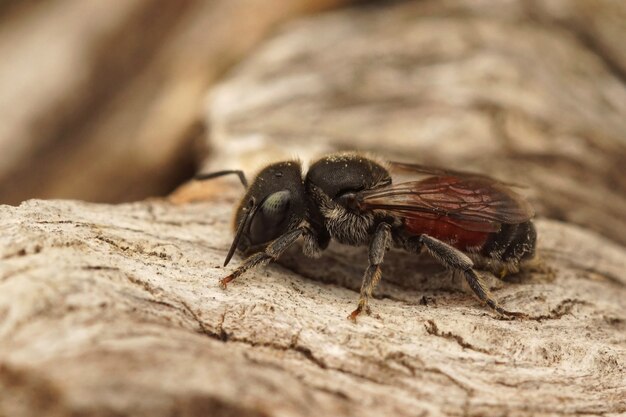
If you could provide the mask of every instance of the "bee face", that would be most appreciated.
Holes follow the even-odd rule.
[[[244,253],[264,245],[278,237],[299,223],[306,216],[306,200],[300,162],[288,161],[273,164],[266,167],[257,175],[237,209],[235,219],[235,227],[237,234],[233,244],[236,248]]]

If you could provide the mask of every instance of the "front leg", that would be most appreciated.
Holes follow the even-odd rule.
[[[385,252],[389,247],[391,239],[391,226],[386,223],[380,223],[377,228],[374,236],[369,245],[369,265],[365,272],[362,283],[358,305],[356,309],[347,318],[355,322],[357,316],[364,310],[369,311],[368,301],[371,296],[374,289],[380,280],[382,273],[380,265],[382,264]]]
[[[299,237],[310,232],[305,226],[302,226],[287,232],[268,244],[264,251],[256,253],[250,256],[233,272],[219,281],[221,287],[225,289],[227,284],[247,271],[258,266],[265,265],[272,261],[274,261],[289,247],[296,242]]]
[[[420,241],[432,256],[445,266],[450,269],[461,272],[464,276],[470,287],[478,298],[498,313],[505,315],[521,317],[526,317],[524,313],[508,311],[499,306],[486,286],[480,277],[474,270],[472,260],[466,255],[457,249],[439,240],[427,235],[420,235]]]

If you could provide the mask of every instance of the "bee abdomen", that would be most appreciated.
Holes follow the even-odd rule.
[[[480,251],[482,256],[507,262],[512,261],[518,262],[522,260],[529,259],[534,256],[536,241],[536,229],[531,221],[526,222],[517,224],[504,224],[499,232],[490,235]]]

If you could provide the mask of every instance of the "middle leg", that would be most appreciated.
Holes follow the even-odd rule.
[[[382,274],[381,267],[385,252],[389,247],[391,239],[391,226],[386,223],[380,223],[377,228],[374,236],[369,245],[369,265],[365,272],[362,283],[358,305],[356,309],[347,318],[355,322],[357,317],[364,309],[369,312],[368,301],[372,294],[374,289],[380,280]]]

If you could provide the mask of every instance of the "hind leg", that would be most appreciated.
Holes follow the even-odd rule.
[[[474,264],[469,257],[457,249],[439,240],[427,235],[420,235],[420,241],[430,254],[443,265],[452,270],[462,273],[470,287],[479,299],[500,314],[521,317],[527,316],[523,313],[513,312],[506,310],[499,306],[486,286],[480,277],[473,269]]]

